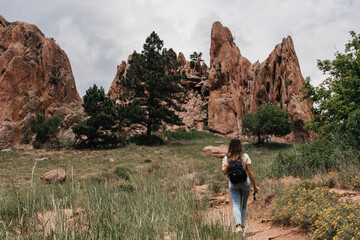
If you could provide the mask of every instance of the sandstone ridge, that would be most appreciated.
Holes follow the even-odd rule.
[[[4,17],[0,15],[0,128],[0,148],[12,147],[13,145],[27,141],[31,132],[31,127],[35,120],[35,113],[39,112],[51,117],[59,117],[64,121],[63,125],[65,129],[69,129],[71,125],[81,119],[83,110],[81,105],[82,101],[77,91],[70,63],[65,53],[53,39],[48,38],[34,25],[18,21],[10,23]]]

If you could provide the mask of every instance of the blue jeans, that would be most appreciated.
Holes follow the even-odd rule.
[[[246,206],[250,191],[250,183],[249,176],[246,181],[241,183],[236,184],[232,184],[229,180],[229,191],[232,202],[233,216],[234,216],[235,226],[240,225],[244,227],[245,227],[246,213]]]

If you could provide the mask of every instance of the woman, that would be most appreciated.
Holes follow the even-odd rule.
[[[232,139],[230,143],[227,155],[223,158],[222,167],[222,172],[226,175],[228,172],[228,166],[231,161],[240,161],[243,165],[246,170],[248,176],[246,181],[234,184],[229,180],[229,191],[231,198],[232,202],[233,214],[236,227],[235,232],[244,232],[245,223],[246,217],[246,206],[250,191],[250,179],[253,184],[254,192],[258,192],[258,189],[256,185],[254,175],[251,169],[251,161],[248,155],[244,153],[242,147],[240,139]]]

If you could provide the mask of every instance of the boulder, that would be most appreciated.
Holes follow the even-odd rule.
[[[66,178],[66,174],[64,169],[60,168],[58,169],[57,169],[44,173],[40,178],[48,183],[61,183],[65,182]]]
[[[219,145],[221,146],[207,146],[203,148],[202,153],[203,155],[218,158],[222,158],[227,154],[228,150],[228,146],[224,145]]]

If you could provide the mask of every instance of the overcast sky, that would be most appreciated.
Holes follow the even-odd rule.
[[[135,50],[140,52],[145,40],[154,30],[164,42],[164,47],[173,48],[175,52],[183,52],[188,61],[191,53],[195,51],[203,53],[203,58],[209,67],[210,32],[213,22],[218,21],[230,29],[241,52],[242,56],[248,58],[252,62],[265,60],[276,45],[289,35],[293,38],[302,73],[304,77],[310,76],[315,86],[325,78],[316,66],[316,59],[333,59],[336,51],[344,52],[344,46],[350,39],[349,31],[353,30],[360,34],[360,0],[215,0],[184,0],[180,1],[168,0],[62,0],[0,0],[0,13],[9,21],[22,21],[37,25],[46,36],[54,38],[59,45],[67,54],[70,60],[80,96],[84,95],[86,90],[94,84],[104,87],[107,92],[116,73],[116,67]]]

